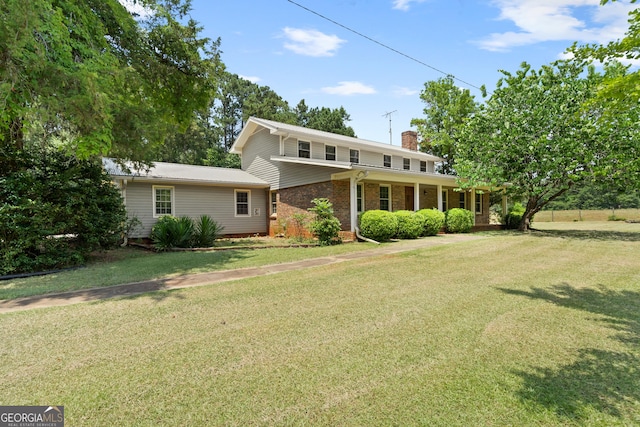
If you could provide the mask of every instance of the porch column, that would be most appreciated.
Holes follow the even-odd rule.
[[[350,190],[350,231],[355,232],[357,221],[357,182],[355,176],[351,176],[350,178],[350,186],[349,184]]]
[[[443,204],[442,191],[443,193],[442,185],[438,184],[440,185],[437,185],[437,209],[442,212],[443,210],[442,206]]]
[[[420,184],[418,183],[414,183],[414,211],[416,211],[420,210],[420,192],[419,194],[420,188]]]
[[[473,188],[471,189],[470,200],[470,209],[469,209],[473,214],[472,218],[473,222],[473,225],[475,225],[475,219],[476,215],[475,208],[475,204],[476,192],[475,188]]]

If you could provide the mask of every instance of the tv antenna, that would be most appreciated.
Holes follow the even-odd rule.
[[[386,117],[389,119],[389,139],[391,145],[392,143],[392,131],[391,120],[392,122],[391,116],[392,114],[397,112],[397,110],[392,110],[394,111],[387,112],[381,116]]]

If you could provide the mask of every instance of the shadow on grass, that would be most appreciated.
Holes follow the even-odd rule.
[[[533,228],[531,231],[530,235],[534,237],[557,237],[566,239],[587,240],[612,241],[623,241],[640,242],[640,232],[602,231],[604,230],[540,230]]]
[[[499,289],[508,294],[548,301],[559,306],[576,309],[603,316],[594,321],[604,322],[617,333],[612,337],[627,345],[628,351],[616,351],[593,348],[579,349],[576,362],[555,368],[537,368],[515,371],[524,381],[518,395],[521,399],[535,403],[554,412],[557,416],[577,421],[585,419],[594,411],[624,419],[630,407],[637,407],[640,402],[640,301],[640,292],[632,291],[617,291],[601,286],[597,289],[587,288],[578,288],[563,283],[548,289],[534,288],[529,291],[506,289]]]

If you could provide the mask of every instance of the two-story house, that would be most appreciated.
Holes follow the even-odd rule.
[[[381,209],[390,211],[435,208],[442,210],[459,207],[474,211],[476,224],[489,224],[489,194],[485,191],[459,191],[455,177],[436,173],[435,165],[444,159],[418,151],[417,132],[409,131],[402,133],[402,147],[345,136],[252,117],[247,122],[231,149],[241,156],[241,170],[160,163],[146,172],[125,173],[105,159],[105,166],[122,190],[129,215],[138,217],[143,224],[141,236],[149,234],[151,227],[158,217],[165,214],[196,216],[207,214],[224,226],[226,234],[280,234],[296,221],[296,213],[307,214],[313,198],[326,197],[333,203],[335,214],[340,221],[344,232],[352,235],[356,231],[358,214],[366,210]]]

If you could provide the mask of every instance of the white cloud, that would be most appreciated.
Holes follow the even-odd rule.
[[[520,30],[501,33],[493,33],[482,40],[475,42],[483,49],[493,51],[507,51],[512,47],[529,45],[541,42],[552,41],[561,41],[585,43],[604,43],[622,37],[628,27],[628,12],[634,9],[634,5],[621,2],[611,2],[604,6],[599,5],[599,0],[494,0],[493,4],[500,9],[499,20],[510,21]],[[589,22],[578,17],[578,12],[588,12],[582,15],[590,18]]]
[[[412,88],[403,87],[395,86],[392,91],[393,95],[398,97],[409,96],[413,96],[418,94],[420,90],[410,89]]]
[[[134,0],[119,0],[120,4],[122,4],[127,10],[130,13],[137,16],[142,19],[146,19],[150,17],[153,13],[153,12],[150,8],[146,7],[140,2],[134,2]]]
[[[298,54],[316,57],[333,56],[342,44],[346,42],[335,35],[328,35],[316,30],[307,30],[287,27],[283,29],[284,37],[288,40],[284,42],[284,47]]]
[[[404,11],[408,11],[410,8],[411,3],[421,3],[427,0],[393,0],[393,9],[401,10]]]
[[[254,76],[249,76],[239,75],[240,78],[247,80],[253,83],[257,83],[262,80],[260,77]]]
[[[323,87],[322,90],[325,93],[335,95],[344,95],[348,96],[350,95],[371,94],[375,94],[376,90],[372,87],[356,81],[341,81],[337,86],[329,87]]]

